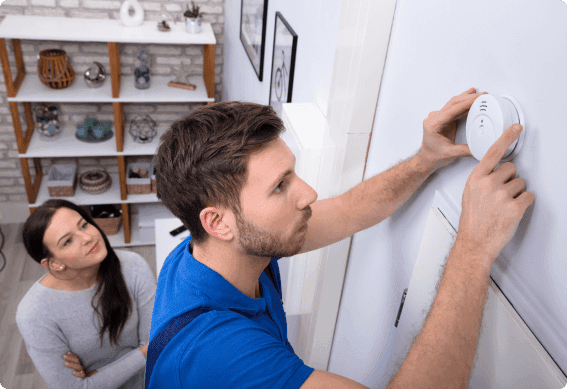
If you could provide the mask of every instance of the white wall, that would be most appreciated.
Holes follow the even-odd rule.
[[[526,137],[522,151],[513,161],[520,177],[526,181],[528,190],[535,194],[535,202],[527,211],[510,243],[506,246],[492,268],[492,277],[525,322],[563,371],[567,371],[567,266],[566,255],[567,208],[563,194],[567,189],[567,157],[561,146],[567,144],[567,109],[567,76],[565,72],[567,53],[560,48],[567,46],[567,5],[561,0],[490,1],[398,0],[364,179],[384,171],[413,154],[421,146],[424,120],[431,111],[440,110],[451,97],[472,87],[495,94],[509,94],[518,100],[524,112]],[[379,381],[395,330],[394,324],[403,290],[409,283],[435,190],[443,190],[459,207],[466,180],[478,161],[471,158],[462,158],[432,175],[398,211],[384,222],[354,235],[328,371],[351,378],[371,387],[384,387],[388,383]],[[458,122],[457,143],[464,143],[464,118]]]
[[[316,102],[325,114],[327,110],[341,7],[341,0],[318,0],[314,1],[290,0],[268,0],[268,7],[263,74],[263,82],[259,81],[240,39],[241,0],[225,0],[225,34],[223,80],[223,97],[225,101],[238,100],[269,104],[275,14],[278,10],[298,35],[298,41],[292,97],[292,103]]]

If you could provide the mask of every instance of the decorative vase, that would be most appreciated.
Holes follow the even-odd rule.
[[[48,106],[47,104],[39,103],[35,108],[35,125],[36,129],[41,135],[44,140],[48,140],[57,139],[61,133],[61,129],[59,124],[58,115],[58,111],[57,106],[53,105]]]
[[[137,0],[125,0],[122,5],[120,9],[120,16],[122,24],[127,27],[138,26],[142,24],[144,19],[144,11],[140,4],[139,4]],[[130,16],[129,10],[131,6],[134,10],[134,15]]]
[[[95,61],[84,73],[84,80],[89,88],[97,88],[101,87],[104,83],[106,77],[106,73],[104,67],[101,63]]]
[[[38,76],[41,82],[52,89],[62,89],[66,88],[72,84],[75,77],[75,73],[65,51],[60,49],[48,49],[40,51],[38,58]]]
[[[197,34],[201,32],[202,19],[200,16],[196,18],[193,18],[185,17],[186,27],[186,31],[189,33],[193,34]]]
[[[135,80],[135,87],[138,89],[146,89],[150,87],[150,68],[151,60],[150,55],[146,52],[143,46],[136,55],[137,59],[135,62],[135,68],[134,72]]]

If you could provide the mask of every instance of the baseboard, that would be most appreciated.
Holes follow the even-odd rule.
[[[0,203],[0,224],[19,223],[24,223],[27,219],[30,214],[29,207],[28,203],[20,203],[7,202],[3,203]]]

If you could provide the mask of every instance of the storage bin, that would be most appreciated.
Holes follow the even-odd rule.
[[[74,196],[77,181],[76,180],[76,164],[55,164],[51,166],[48,175],[47,184],[50,197],[63,197]]]
[[[130,194],[147,194],[151,193],[150,163],[129,163],[128,166],[126,175],[127,193]],[[130,178],[131,173],[134,168],[142,169],[147,171],[147,178]]]
[[[107,236],[114,235],[118,233],[122,219],[122,210],[115,207],[116,206],[105,204],[107,205],[94,205],[90,207],[90,211],[94,221],[101,229]],[[104,217],[94,217],[96,216],[106,216]]]

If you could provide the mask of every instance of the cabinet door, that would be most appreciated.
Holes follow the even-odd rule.
[[[558,389],[567,383],[567,379],[501,292],[497,285],[490,279],[479,335],[478,342],[469,383],[470,388],[488,389],[495,388],[542,388]],[[422,329],[436,296],[439,284],[443,275],[444,269],[457,234],[444,215],[448,207],[443,201],[437,191],[433,206],[430,210],[418,255],[409,285],[382,382],[383,388],[392,380]]]

